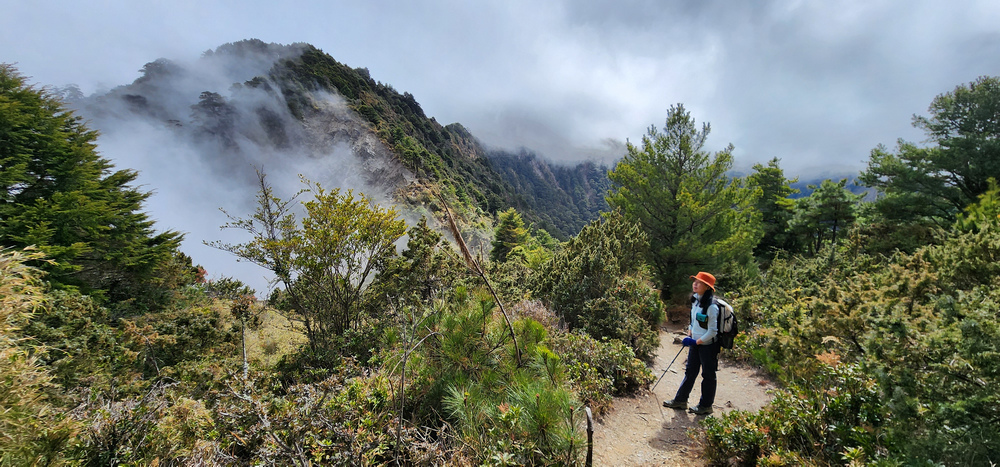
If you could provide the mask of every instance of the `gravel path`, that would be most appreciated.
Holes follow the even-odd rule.
[[[689,433],[700,429],[698,422],[705,416],[696,416],[685,411],[662,408],[662,401],[673,397],[683,377],[686,355],[683,351],[652,393],[630,398],[616,398],[609,413],[597,420],[594,429],[594,466],[698,466],[707,465],[700,458],[700,442]],[[769,390],[774,388],[769,378],[757,370],[720,359],[717,392],[713,416],[719,416],[730,409],[758,410],[770,401]],[[673,326],[660,332],[660,348],[652,368],[657,379],[681,348],[678,336],[684,337],[680,326]],[[689,399],[695,404],[700,394],[700,376]]]

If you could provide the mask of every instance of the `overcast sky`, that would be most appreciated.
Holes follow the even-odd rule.
[[[924,114],[932,98],[982,75],[1000,75],[1000,2],[990,1],[578,1],[284,1],[99,1],[4,0],[0,22],[0,61],[15,64],[32,83],[59,86],[77,83],[86,94],[133,82],[143,64],[158,58],[192,60],[224,43],[253,38],[284,44],[307,41],[351,67],[368,67],[373,78],[415,96],[427,114],[442,123],[460,122],[487,143],[510,147],[526,146],[555,161],[609,156],[607,140],[638,142],[650,125],[662,127],[669,105],[683,102],[697,121],[712,123],[709,145],[716,150],[733,143],[738,167],[779,157],[789,175],[862,168],[871,149],[879,144],[894,146],[898,137],[918,142],[924,135],[911,127],[912,114]]]

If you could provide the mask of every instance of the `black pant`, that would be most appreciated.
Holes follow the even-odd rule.
[[[684,378],[675,396],[674,401],[687,401],[699,372],[702,372],[701,397],[698,407],[710,407],[714,402],[717,385],[716,372],[718,368],[718,356],[720,349],[718,342],[708,345],[695,345],[690,347]]]

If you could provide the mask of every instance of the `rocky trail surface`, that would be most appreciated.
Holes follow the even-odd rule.
[[[683,350],[653,392],[633,397],[616,399],[609,412],[596,420],[594,427],[594,466],[702,466],[708,464],[700,458],[701,450],[700,441],[688,434],[693,430],[700,430],[699,421],[705,417],[662,407],[662,401],[673,397],[682,380],[687,352]],[[717,393],[713,417],[735,409],[756,411],[772,400],[769,391],[775,387],[769,377],[758,370],[721,358],[719,364]],[[683,330],[679,325],[660,331],[660,347],[652,369],[657,379],[682,348],[679,343]],[[691,394],[690,402],[696,405],[700,392],[700,375]]]

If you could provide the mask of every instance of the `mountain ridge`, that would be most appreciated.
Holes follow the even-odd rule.
[[[171,129],[173,138],[191,147],[215,173],[243,179],[244,185],[252,182],[252,168],[273,169],[287,163],[300,164],[329,157],[324,152],[349,151],[356,159],[350,162],[343,158],[331,170],[341,176],[363,177],[363,186],[416,211],[439,218],[443,215],[436,197],[441,194],[465,224],[486,231],[497,212],[514,206],[530,225],[548,230],[555,238],[568,239],[606,207],[602,199],[607,186],[607,168],[584,162],[571,169],[555,165],[533,153],[529,156],[484,147],[478,139],[459,122],[443,125],[425,114],[414,96],[373,79],[366,68],[351,68],[308,43],[281,45],[251,39],[222,45],[203,54],[193,67],[160,58],[144,65],[141,76],[132,83],[81,100],[77,107],[103,131],[113,131],[115,121],[137,119]],[[528,194],[545,195],[545,199],[532,199]],[[527,175],[533,171],[549,175],[539,177]],[[312,176],[322,175],[322,171],[310,170]]]

